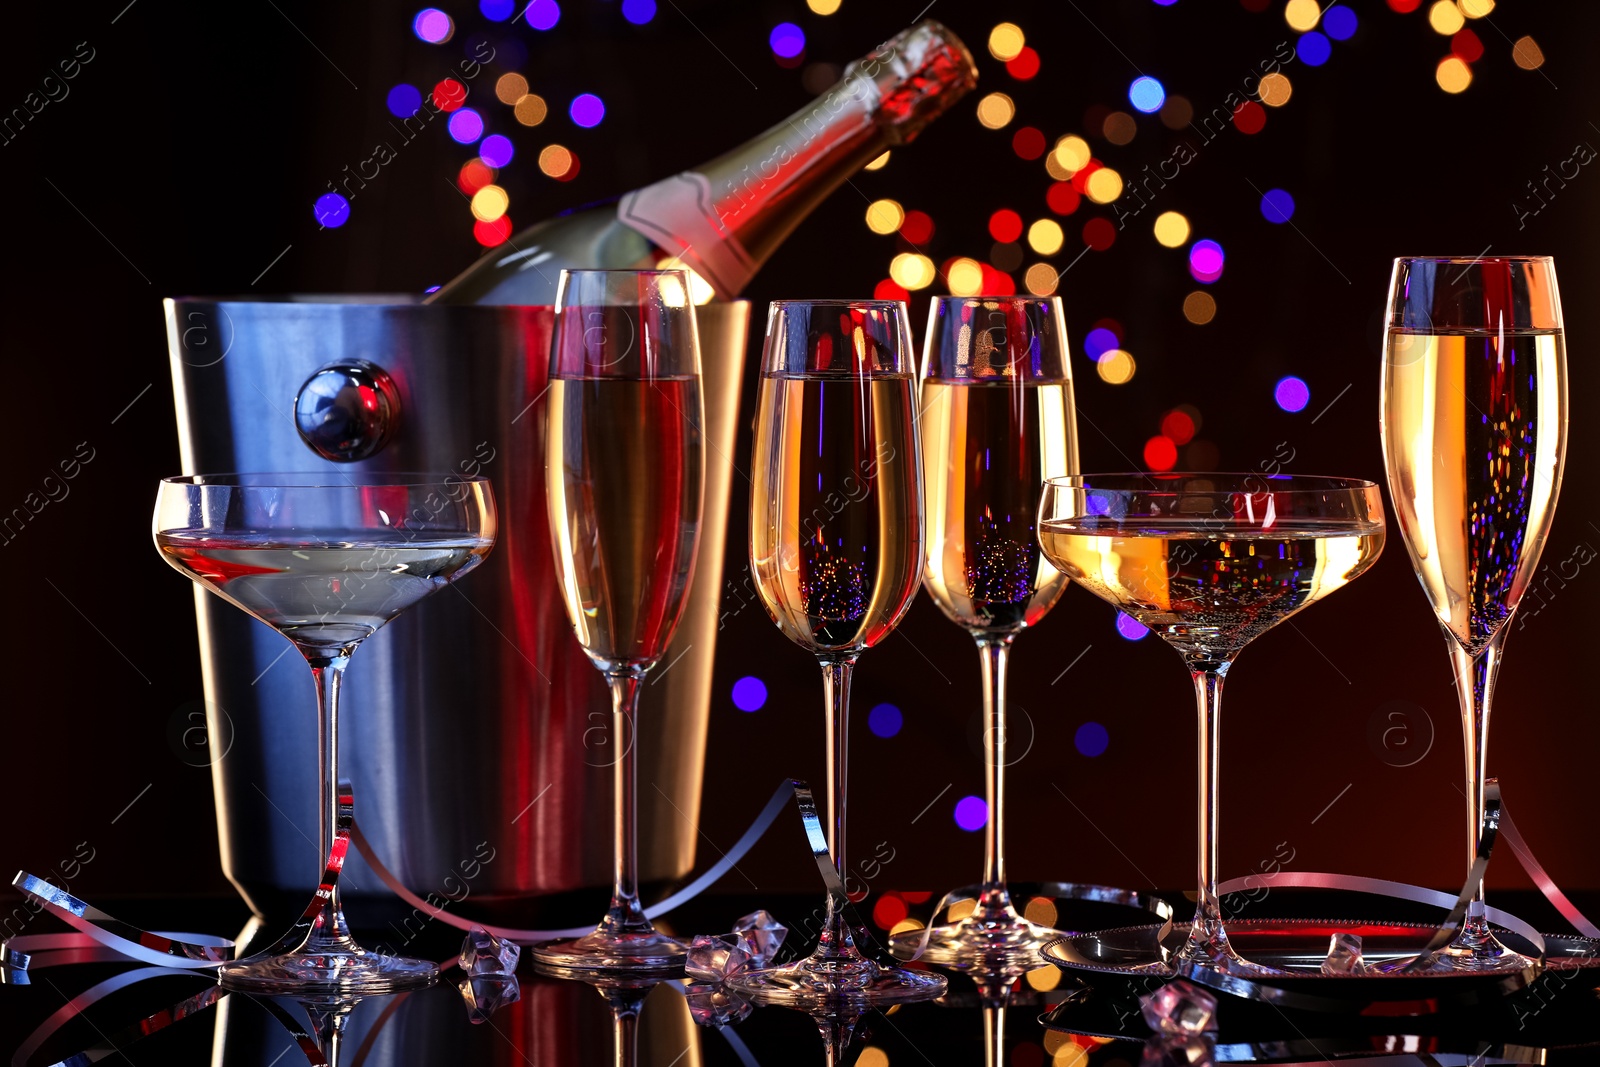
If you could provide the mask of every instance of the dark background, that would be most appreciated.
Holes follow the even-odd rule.
[[[409,24],[416,7],[360,2],[269,1],[258,5],[146,0],[8,7],[0,113],[18,105],[85,40],[95,57],[0,153],[8,313],[0,330],[8,396],[0,509],[8,512],[83,441],[95,450],[69,495],[0,547],[9,577],[0,760],[7,769],[0,865],[48,874],[89,841],[97,858],[72,885],[87,896],[225,891],[217,860],[208,773],[179,760],[167,729],[201,693],[190,588],[157,558],[147,534],[155,480],[179,468],[160,298],[185,293],[417,291],[450,278],[479,251],[454,174],[473,152],[449,140],[441,121],[406,149],[354,202],[350,222],[320,229],[310,204],[348,166],[390,137],[385,95],[396,81],[430,86],[486,31],[499,56],[473,100],[520,156],[501,175],[518,226],[707,160],[788,114],[813,95],[803,87],[806,65],[847,62],[910,22],[922,4],[848,0],[833,17],[818,17],[801,0],[662,0],[658,17],[642,28],[624,22],[613,0],[565,0],[560,26],[537,34],[522,23],[491,24],[466,2],[443,4],[458,19],[456,38],[443,47],[420,43]],[[1434,84],[1449,43],[1414,14],[1353,0],[1361,28],[1317,68],[1291,61],[1293,98],[1253,137],[1228,129],[1102,252],[1088,252],[1062,277],[1061,291],[1075,345],[1093,322],[1113,316],[1139,372],[1128,385],[1102,383],[1075,353],[1085,470],[1126,469],[1180,402],[1201,412],[1223,469],[1255,469],[1292,449],[1291,471],[1382,478],[1378,443],[1379,321],[1392,256],[1535,252],[1557,256],[1572,345],[1573,425],[1563,493],[1544,562],[1566,561],[1581,544],[1600,545],[1595,504],[1600,433],[1582,417],[1598,383],[1586,339],[1600,332],[1591,249],[1600,179],[1587,167],[1520,229],[1513,203],[1581,143],[1599,144],[1596,70],[1587,52],[1600,27],[1600,8],[1506,0],[1474,27],[1486,46],[1471,88],[1450,97]],[[1453,888],[1461,878],[1460,728],[1444,646],[1397,537],[1368,576],[1254,645],[1228,684],[1224,747],[1223,876],[1241,875],[1292,849],[1294,870],[1334,870]],[[928,14],[949,24],[979,55],[981,87],[887,165],[841,189],[785,245],[744,294],[758,305],[774,297],[866,293],[883,277],[896,240],[867,231],[865,203],[883,195],[929,213],[937,222],[928,252],[986,258],[988,215],[1007,205],[1029,220],[1047,216],[1043,162],[1024,162],[1010,151],[1011,133],[1087,135],[1098,157],[1132,178],[1194,132],[1168,130],[1153,115],[1119,148],[1096,135],[1086,109],[1126,108],[1128,83],[1141,71],[1200,111],[1219,106],[1294,34],[1277,0],[1259,14],[1232,0],[936,0]],[[1010,852],[1013,878],[1093,880],[1139,888],[1193,884],[1194,743],[1190,691],[1180,664],[1154,639],[1133,643],[1117,635],[1111,610],[1078,589],[1018,643],[1011,691],[1019,746],[1028,752],[1011,771]],[[862,659],[855,692],[853,842],[895,848],[894,885],[940,890],[979,875],[981,841],[951,819],[958,798],[983,792],[977,743],[978,667],[971,643],[924,596],[892,638]],[[1592,775],[1585,771],[1600,741],[1587,657],[1595,568],[1586,567],[1512,635],[1497,701],[1490,767],[1542,861],[1560,885],[1600,889]],[[765,790],[782,773],[821,781],[821,680],[755,607],[738,615],[720,636],[702,830],[724,848],[749,822]],[[1227,269],[1209,288],[1220,310],[1205,326],[1186,322],[1180,302],[1191,289],[1182,251],[1161,248],[1149,233],[1156,212],[1182,211],[1227,250]],[[487,91],[500,72],[520,70],[556,108],[539,129],[525,129]],[[1003,17],[1018,22],[1043,59],[1032,82],[1016,82],[983,44]],[[763,888],[804,890],[815,884],[792,847],[764,846],[743,867]],[[784,68],[773,61],[766,34],[787,19],[808,35],[806,65]],[[535,156],[552,141],[575,149],[583,162],[570,183],[544,177]],[[607,118],[596,130],[576,129],[564,113],[565,100],[593,90],[606,99]],[[974,106],[990,90],[1011,93],[1019,116],[1006,130],[984,129]],[[1289,189],[1298,204],[1292,227],[1267,223],[1258,209],[1260,189]],[[1081,223],[1112,214],[1087,203],[1064,222],[1068,242],[1050,261],[1064,268],[1082,248]],[[1303,378],[1312,400],[1301,413],[1273,402],[1273,384],[1286,373]],[[771,696],[762,710],[739,712],[731,686],[747,674],[760,676]],[[1531,33],[1549,58],[1540,72],[1511,63],[1511,41]],[[866,712],[889,701],[904,714],[895,737],[874,736]],[[1109,747],[1094,758],[1073,745],[1088,720],[1109,732]],[[736,500],[729,574],[743,567],[743,505]],[[1527,883],[1505,856],[1490,871],[1494,885]],[[1372,729],[1405,726],[1387,750]]]

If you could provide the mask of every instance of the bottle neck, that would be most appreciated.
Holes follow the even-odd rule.
[[[976,70],[968,50],[940,24],[923,21],[848,67],[840,82],[799,111],[737,149],[702,166],[625,196],[618,206],[618,219],[694,269],[724,298],[736,296],[759,267],[821,200],[891,145],[905,144],[976,83]]]
[[[873,119],[877,95],[858,78],[847,79],[799,112],[738,148],[704,165],[624,196],[617,207],[620,220],[699,273],[723,299],[737,296],[755,272],[820,201],[889,146],[888,132]]]

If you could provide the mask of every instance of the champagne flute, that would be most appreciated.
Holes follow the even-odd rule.
[[[911,349],[906,306],[894,301],[778,301],[770,309],[758,403],[750,526],[751,566],[762,601],[781,632],[820,660],[824,684],[826,743],[831,767],[827,791],[827,845],[840,879],[847,879],[846,820],[849,685],[857,657],[889,636],[916,595],[923,530]],[[843,1003],[868,1006],[935,997],[946,988],[943,977],[878,964],[861,953],[848,922],[830,894],[819,942],[812,956],[792,964],[733,976],[729,984],[759,1001],[813,1009]]]
[[[545,966],[627,973],[671,970],[683,966],[688,947],[654,929],[638,901],[634,724],[643,676],[657,664],[673,637],[685,605],[698,551],[704,475],[700,357],[688,275],[683,271],[582,271],[563,271],[558,287],[546,425],[547,506],[565,607],[578,641],[610,685],[612,697],[614,887],[608,911],[592,933],[576,939],[537,946],[532,956]]]
[[[928,532],[923,565],[923,585],[947,616],[974,636],[980,655],[983,684],[985,777],[987,810],[983,882],[973,911],[959,921],[934,928],[921,959],[962,969],[1037,962],[1038,949],[1058,932],[1027,921],[1014,908],[1006,888],[1004,846],[1004,778],[1007,761],[1006,676],[1010,648],[1018,633],[1041,620],[1065,591],[1066,578],[1040,556],[1035,517],[1044,480],[1078,471],[1073,393],[1062,304],[1058,297],[939,297],[932,301],[924,354],[920,433]],[[923,935],[911,931],[893,940],[913,946]]]
[[[1551,523],[1561,481],[1567,425],[1566,370],[1562,318],[1553,262],[1549,257],[1417,257],[1396,259],[1390,287],[1381,422],[1389,488],[1405,544],[1449,646],[1463,725],[1469,868],[1476,858],[1483,808],[1490,704],[1509,623],[1536,569]],[[1501,945],[1489,928],[1481,882],[1464,924],[1454,941],[1429,961],[1439,970],[1521,969],[1531,962]]]
[[[168,564],[290,639],[310,664],[319,700],[319,853],[333,877],[318,888],[321,910],[299,945],[222,966],[219,979],[226,987],[271,993],[384,993],[433,983],[439,972],[433,963],[366,951],[351,938],[342,908],[337,877],[345,850],[339,837],[338,696],[346,665],[359,644],[397,614],[475,567],[490,550],[496,533],[496,513],[489,483],[483,478],[331,471],[314,473],[205,475],[165,479],[160,483],[153,524],[155,542]]]
[[[1177,473],[1089,475],[1050,479],[1040,502],[1040,542],[1047,559],[1068,577],[1149,627],[1184,657],[1195,687],[1199,726],[1198,889],[1195,913],[1187,939],[1171,960],[1152,961],[1149,970],[1163,973],[1198,968],[1243,975],[1260,972],[1229,945],[1217,892],[1220,702],[1223,680],[1242,649],[1257,636],[1366,571],[1380,554],[1386,536],[1381,498],[1375,483],[1350,479],[1278,475]]]

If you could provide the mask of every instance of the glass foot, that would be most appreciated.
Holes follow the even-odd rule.
[[[1420,957],[1405,969],[1412,971],[1426,973],[1481,972],[1513,972],[1537,966],[1536,961],[1506,948],[1494,935],[1485,921],[1480,923],[1470,919],[1451,944],[1427,957]]]
[[[631,933],[619,933],[602,928],[577,939],[540,945],[531,950],[532,958],[543,966],[588,971],[635,973],[662,973],[682,970],[687,957],[687,946],[678,940],[653,930]]]
[[[945,992],[948,983],[944,977],[933,973],[881,966],[864,958],[836,958],[813,957],[782,967],[740,973],[729,977],[724,984],[758,1004],[783,1006],[804,1009],[830,1008],[842,1005],[867,1008],[934,999]]]
[[[336,951],[304,952],[252,957],[223,966],[219,971],[220,984],[227,989],[277,994],[336,993],[381,994],[430,986],[438,979],[438,966],[428,961],[387,955],[362,949],[352,943],[350,947]]]
[[[1013,912],[999,917],[981,918],[975,912],[959,922],[938,926],[932,930],[925,949],[919,959],[924,962],[957,969],[1009,970],[1013,968],[1046,965],[1038,953],[1046,942],[1065,935],[1059,931],[1030,922]],[[890,937],[889,942],[896,955],[908,954],[916,949],[924,931],[912,930]]]

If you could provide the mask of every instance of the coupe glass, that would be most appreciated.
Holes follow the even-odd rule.
[[[579,642],[609,683],[612,697],[614,886],[609,910],[593,932],[577,939],[537,946],[532,955],[544,966],[626,973],[669,971],[683,966],[687,946],[656,931],[639,904],[637,876],[635,718],[642,681],[668,648],[684,608],[698,550],[704,474],[700,356],[687,272],[666,271],[563,271],[558,286],[546,422],[547,502],[554,552],[568,616]]]
[[[1535,573],[1553,515],[1562,475],[1567,425],[1566,371],[1561,310],[1553,263],[1549,257],[1420,257],[1396,259],[1389,294],[1381,421],[1389,487],[1404,541],[1448,643],[1463,722],[1469,867],[1476,857],[1483,807],[1490,702],[1510,621]],[[1458,937],[1431,962],[1441,970],[1519,969],[1530,962],[1501,945],[1488,927],[1482,883]]]
[[[1382,552],[1385,528],[1380,492],[1374,483],[1350,479],[1258,474],[1176,473],[1089,475],[1052,479],[1044,487],[1039,512],[1041,545],[1048,560],[1077,583],[1149,627],[1182,655],[1194,682],[1198,714],[1198,892],[1191,932],[1171,962],[1153,963],[1152,970],[1203,968],[1238,974],[1259,973],[1230,947],[1217,894],[1220,699],[1223,681],[1243,647],[1270,628],[1366,571]]]
[[[906,306],[894,301],[779,301],[770,308],[758,403],[750,523],[750,566],[767,613],[786,636],[819,659],[824,682],[826,743],[831,766],[827,792],[828,850],[841,879],[849,879],[846,845],[847,733],[850,675],[860,653],[887,638],[916,596],[923,532],[913,368]],[[847,920],[830,895],[818,944],[812,956],[793,964],[736,975],[729,983],[759,1002],[810,1008],[845,1003],[870,1006],[935,997],[946,987],[943,977],[880,964],[861,953]]]
[[[318,695],[319,771],[318,823],[320,855],[335,874],[344,850],[335,855],[339,820],[338,695],[345,668],[357,645],[402,611],[475,567],[489,552],[496,534],[496,512],[488,481],[444,475],[325,471],[316,473],[207,475],[164,479],[160,484],[153,522],[154,541],[167,562],[214,593],[287,636],[310,664]],[[336,877],[320,885],[321,911],[301,944],[283,953],[252,956],[221,968],[224,986],[273,993],[380,993],[432,983],[439,973],[433,963],[369,952],[352,940],[341,906]]]
[[[1040,556],[1035,514],[1044,480],[1078,471],[1073,393],[1062,304],[1057,297],[943,297],[932,300],[922,368],[922,407],[919,418],[928,531],[921,574],[925,589],[949,618],[972,634],[979,649],[983,688],[983,730],[987,813],[983,882],[973,911],[961,920],[932,930],[922,960],[964,969],[1038,963],[1038,948],[1060,932],[1026,921],[1014,908],[1006,888],[1004,841],[1007,750],[1006,671],[1012,641],[1053,607],[1067,586],[1066,578]],[[922,935],[918,930],[895,939],[896,944],[915,944]]]

